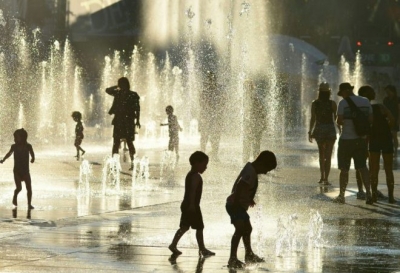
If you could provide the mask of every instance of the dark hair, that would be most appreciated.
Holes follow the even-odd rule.
[[[255,161],[262,163],[268,164],[266,165],[269,167],[271,168],[269,169],[275,169],[277,165],[276,157],[274,153],[270,151],[266,150],[264,151],[262,151],[258,156]]]
[[[19,136],[19,137],[23,143],[27,143],[28,134],[26,130],[23,128],[19,129],[18,129],[13,133],[14,137]]]
[[[369,100],[373,100],[373,98],[372,94],[374,93],[374,89],[370,86],[367,85],[365,86],[360,87],[358,91],[358,95],[369,99]]]
[[[76,111],[72,112],[72,116],[71,114],[72,118],[76,119],[74,118],[77,118],[79,120],[83,119],[82,118],[82,115],[79,111]]]
[[[327,91],[319,91],[318,96],[318,100],[322,100],[326,101],[329,100],[329,99],[331,95],[331,93]]]
[[[118,85],[119,87],[124,88],[124,87],[128,90],[130,90],[130,85],[129,80],[125,77],[121,77],[118,81]]]
[[[395,96],[396,98],[397,96],[397,91],[395,86],[393,85],[387,85],[385,88],[385,90],[388,90],[392,92]]]
[[[209,159],[209,158],[205,153],[200,151],[197,151],[193,153],[189,158],[190,165],[192,166],[197,163],[202,163],[200,162],[208,161]]]
[[[173,113],[174,109],[171,105],[168,105],[165,110],[168,112],[169,112]]]

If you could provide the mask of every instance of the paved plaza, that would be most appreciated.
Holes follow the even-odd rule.
[[[108,184],[104,192],[102,182],[104,159],[110,152],[112,143],[83,142],[87,153],[84,158],[91,164],[92,173],[80,183],[80,163],[73,158],[75,151],[73,145],[43,146],[33,144],[37,160],[31,167],[34,210],[27,212],[26,192],[24,187],[18,198],[19,204],[17,211],[12,208],[11,201],[14,184],[12,174],[12,158],[0,166],[0,272],[203,272],[236,272],[226,267],[229,255],[230,240],[234,229],[225,210],[225,199],[229,195],[232,185],[242,166],[240,148],[236,141],[223,140],[218,163],[211,161],[204,175],[204,189],[201,203],[205,226],[204,234],[206,246],[217,255],[203,260],[198,256],[195,232],[191,231],[183,237],[178,247],[184,253],[176,259],[171,259],[171,253],[167,248],[179,224],[180,212],[179,206],[184,193],[184,178],[189,168],[188,157],[197,148],[198,139],[182,143],[180,157],[174,170],[165,169],[161,175],[166,140],[151,142],[137,141],[139,159],[146,155],[149,160],[149,179],[139,178],[132,182],[132,172],[128,171],[129,164],[122,162],[119,191],[115,185]],[[345,205],[335,204],[330,200],[338,194],[338,172],[335,158],[330,178],[332,186],[321,187],[317,182],[319,178],[317,146],[303,141],[287,140],[284,147],[281,142],[270,146],[265,142],[262,147],[275,151],[278,159],[278,169],[269,174],[261,177],[256,207],[249,211],[253,227],[252,239],[254,251],[265,258],[266,262],[258,265],[251,265],[242,272],[400,272],[400,204],[389,204],[387,200],[381,200],[373,205],[367,205],[355,196],[357,190],[354,171],[352,170]],[[400,172],[395,170],[395,197],[400,198]],[[384,173],[381,169],[379,189],[387,196]],[[243,243],[240,243],[239,258],[244,259]],[[1,146],[1,155],[5,154],[9,144]]]

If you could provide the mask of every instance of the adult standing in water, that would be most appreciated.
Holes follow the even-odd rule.
[[[248,79],[244,83],[244,112],[243,125],[244,129],[243,144],[243,163],[245,163],[250,159],[250,155],[252,155],[254,160],[260,153],[260,148],[261,144],[262,134],[265,130],[266,124],[266,110],[261,98],[256,89],[253,81]]]
[[[392,85],[386,85],[385,90],[387,95],[384,99],[383,101],[383,105],[387,107],[389,110],[394,118],[394,123],[391,130],[392,138],[393,140],[394,156],[397,157],[398,141],[397,134],[399,130],[400,114],[400,98],[398,98],[397,93],[396,87]]]
[[[133,142],[135,139],[135,127],[140,128],[140,97],[136,92],[130,91],[130,85],[129,80],[125,77],[123,77],[118,80],[117,86],[113,86],[106,89],[106,93],[114,97],[114,100],[112,106],[109,111],[109,115],[115,115],[112,121],[113,129],[113,141],[112,154],[119,154],[121,139],[125,139],[128,146],[131,160],[131,171],[133,168],[133,163],[134,155],[136,152]]]
[[[328,180],[331,167],[331,161],[332,153],[336,138],[335,122],[337,115],[337,104],[332,100],[330,100],[331,90],[328,83],[324,82],[319,85],[318,98],[311,103],[311,115],[308,136],[310,142],[312,143],[314,138],[316,140],[319,151],[319,161],[321,177],[318,183],[322,183],[326,185],[330,184]]]
[[[222,91],[218,85],[216,75],[211,71],[207,71],[206,79],[203,86],[203,89],[200,95],[200,116],[199,123],[200,141],[201,151],[205,152],[208,141],[210,141],[212,150],[210,154],[211,160],[218,161],[218,157],[219,147],[222,129],[223,125],[223,121],[222,117],[224,108],[224,101]]]
[[[373,121],[369,138],[369,165],[370,177],[372,192],[372,201],[377,203],[378,196],[378,192],[377,188],[378,184],[378,177],[380,166],[380,156],[382,155],[386,177],[386,181],[388,189],[389,203],[394,203],[398,202],[394,198],[394,185],[393,162],[393,142],[390,125],[395,125],[394,118],[389,110],[383,104],[372,104],[373,114]],[[359,95],[364,97],[371,101],[375,99],[375,90],[370,86],[362,86],[358,92]]]
[[[359,173],[366,190],[366,204],[372,205],[373,203],[371,192],[369,173],[367,165],[367,157],[368,149],[365,135],[359,135],[356,130],[353,119],[356,112],[352,109],[356,107],[368,118],[369,125],[373,123],[373,117],[372,108],[369,101],[365,98],[357,96],[353,93],[354,86],[351,86],[350,83],[340,83],[338,95],[344,98],[338,103],[337,119],[337,123],[342,129],[339,141],[338,150],[338,166],[340,170],[340,192],[338,197],[334,199],[335,203],[345,204],[345,193],[349,178],[349,171],[351,163],[351,159],[353,159],[355,168]]]

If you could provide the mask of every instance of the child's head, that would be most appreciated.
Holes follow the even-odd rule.
[[[19,144],[26,143],[27,143],[28,134],[27,131],[22,128],[16,130],[13,135],[14,135],[14,139],[15,143]]]
[[[165,110],[168,115],[173,114],[174,109],[173,108],[171,105],[168,105]]]
[[[257,173],[265,174],[270,171],[276,168],[277,164],[276,158],[274,153],[270,151],[266,150],[267,151],[262,151],[258,156],[255,161],[259,167],[259,172]]]
[[[197,172],[202,173],[206,170],[209,159],[209,158],[205,153],[200,151],[197,151],[193,153],[189,158],[190,166],[191,164],[193,170],[194,168]]]
[[[73,121],[80,121],[82,118],[82,114],[78,111],[74,111],[71,116],[73,116],[71,117],[75,120]]]

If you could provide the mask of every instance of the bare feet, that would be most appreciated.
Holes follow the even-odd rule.
[[[215,254],[215,253],[205,248],[206,249],[200,250],[199,251],[199,255],[206,258],[207,257],[214,256]]]

